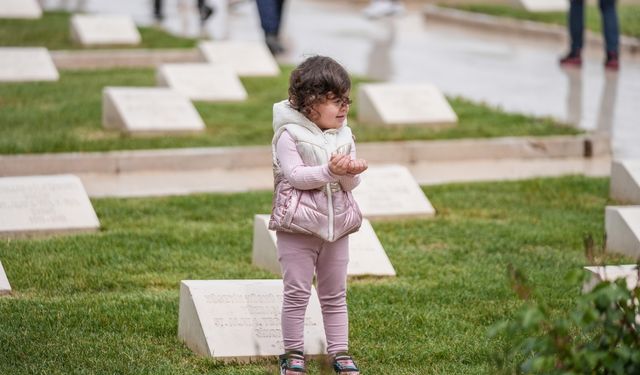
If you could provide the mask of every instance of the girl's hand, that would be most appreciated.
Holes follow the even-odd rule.
[[[336,175],[343,175],[347,174],[349,169],[349,165],[351,161],[350,156],[343,154],[333,154],[329,162],[329,168],[332,173]]]
[[[347,172],[354,175],[359,174],[365,171],[368,167],[367,161],[364,159],[357,159],[355,160],[351,160],[349,164],[349,167]]]

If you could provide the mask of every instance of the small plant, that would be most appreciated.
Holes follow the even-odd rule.
[[[613,282],[603,281],[590,291],[578,297],[574,309],[566,316],[554,317],[550,308],[541,300],[534,302],[532,298],[532,291],[523,273],[509,265],[509,277],[514,291],[522,298],[530,302],[510,321],[503,321],[493,326],[489,331],[490,336],[504,335],[507,341],[506,358],[500,358],[501,366],[506,373],[519,374],[640,374],[640,314],[639,306],[640,288],[636,285],[630,289],[624,279],[619,279]],[[572,272],[565,278],[565,282],[573,286],[585,281],[586,273],[580,270]],[[590,259],[594,256],[592,239],[589,235],[585,240],[585,249]]]

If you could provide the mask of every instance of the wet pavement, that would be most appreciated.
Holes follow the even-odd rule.
[[[623,58],[620,73],[606,73],[602,65],[602,53],[595,51],[588,52],[582,70],[562,70],[556,61],[565,47],[555,42],[539,41],[448,26],[425,19],[419,8],[409,10],[404,16],[376,21],[365,19],[360,12],[362,4],[314,0],[289,0],[282,33],[289,52],[278,60],[294,64],[313,54],[329,55],[342,62],[352,73],[390,82],[427,82],[436,84],[448,95],[459,96],[501,108],[505,111],[552,117],[590,131],[605,132],[611,135],[614,158],[640,158],[640,121],[636,114],[640,101],[640,58]],[[165,18],[161,25],[173,33],[191,36],[207,36],[214,39],[263,40],[256,9],[253,1],[241,1],[230,5],[221,0],[208,1],[219,9],[214,17],[202,27],[195,11],[195,0],[165,0]],[[89,12],[132,14],[138,24],[147,25],[154,23],[151,13],[151,1],[111,0],[42,0],[46,9],[64,8]]]

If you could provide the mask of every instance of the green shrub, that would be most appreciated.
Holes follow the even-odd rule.
[[[640,294],[640,287],[629,289],[624,279],[619,279],[614,282],[603,281],[590,291],[578,297],[574,308],[568,315],[559,317],[542,301],[532,302],[533,291],[528,285],[522,272],[510,266],[509,271],[512,287],[520,297],[529,300],[528,304],[520,311],[512,321],[503,321],[493,326],[489,331],[489,336],[504,336],[506,340],[506,348],[499,360],[501,366],[505,373],[526,374],[640,374],[640,320],[638,298]],[[589,276],[581,270],[569,273],[565,279],[566,286],[579,285]]]

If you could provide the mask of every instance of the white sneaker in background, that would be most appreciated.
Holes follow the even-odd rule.
[[[399,15],[404,13],[405,9],[404,5],[400,1],[380,0],[372,0],[368,6],[362,11],[364,15],[369,18],[379,18],[388,16]]]

